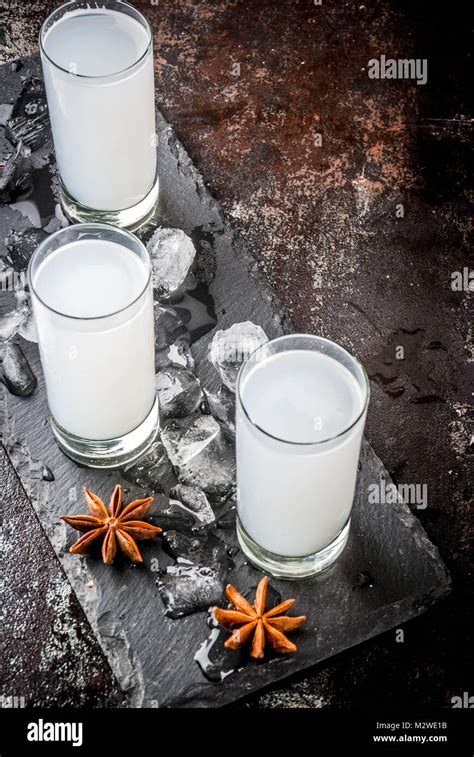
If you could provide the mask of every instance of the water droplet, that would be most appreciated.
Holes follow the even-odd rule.
[[[44,465],[42,473],[42,480],[46,481],[51,482],[55,480],[55,476],[51,470],[48,466]]]
[[[356,588],[361,588],[363,589],[368,588],[372,588],[374,584],[374,580],[371,574],[367,571],[363,571],[358,574],[356,581]]]

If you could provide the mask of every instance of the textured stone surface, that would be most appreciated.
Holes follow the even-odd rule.
[[[297,596],[298,608],[312,618],[299,640],[299,653],[295,657],[272,660],[263,665],[247,665],[217,688],[203,677],[193,657],[209,633],[202,612],[177,621],[165,617],[153,572],[172,564],[158,542],[143,548],[145,566],[111,569],[90,558],[85,562],[97,588],[97,595],[89,596],[84,580],[84,563],[65,551],[72,537],[57,519],[67,505],[70,512],[83,510],[79,489],[85,482],[84,473],[61,455],[55,446],[48,427],[46,401],[36,345],[25,341],[22,346],[39,380],[38,388],[28,400],[3,393],[1,409],[5,445],[27,489],[34,492],[46,464],[54,475],[41,498],[32,497],[38,513],[110,661],[113,670],[132,705],[220,705],[276,681],[420,613],[434,601],[447,593],[449,586],[445,568],[417,520],[405,505],[382,507],[368,504],[367,485],[389,475],[371,449],[365,445],[360,484],[350,545],[335,568],[325,576],[293,585],[282,581],[273,581],[276,591]],[[235,237],[186,154],[163,119],[159,118],[159,156],[161,168],[162,198],[157,217],[162,225],[179,226],[198,241],[197,260],[200,280],[208,282],[220,328],[227,328],[235,322],[249,319],[261,325],[270,338],[282,331],[286,324],[281,307],[256,271],[249,255]],[[212,331],[193,343],[193,351],[203,386],[215,392],[219,379],[207,356]],[[241,588],[252,589],[260,574],[245,564],[237,551],[229,577]],[[117,477],[103,472],[86,471],[87,484],[105,497]],[[12,224],[19,229],[26,221],[14,209],[2,213],[3,233]],[[222,537],[231,549],[236,546],[233,528],[222,530]],[[164,499],[157,496],[154,514],[158,522]],[[372,587],[360,581],[360,573],[371,574]],[[135,485],[126,487],[131,497],[144,490]],[[151,229],[142,231],[144,239]]]

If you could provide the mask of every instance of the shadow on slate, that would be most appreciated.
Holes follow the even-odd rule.
[[[336,565],[323,576],[298,582],[271,580],[272,590],[284,597],[295,596],[297,614],[308,614],[309,620],[294,637],[299,649],[296,655],[272,658],[262,663],[249,662],[217,684],[220,672],[213,670],[213,681],[206,680],[195,658],[202,659],[210,633],[205,610],[175,619],[167,617],[156,579],[177,568],[169,547],[179,543],[174,533],[167,550],[159,539],[140,545],[144,563],[139,567],[120,563],[114,569],[93,558],[82,560],[67,551],[75,536],[58,517],[63,514],[85,512],[81,489],[85,485],[107,500],[117,480],[124,485],[127,501],[151,491],[153,482],[140,474],[123,479],[116,473],[81,469],[64,457],[55,445],[49,426],[45,389],[36,343],[16,337],[39,382],[31,396],[17,397],[1,386],[0,413],[3,441],[46,532],[107,655],[110,665],[132,706],[221,706],[297,672],[416,616],[450,591],[450,579],[436,549],[429,541],[421,525],[405,504],[380,505],[368,504],[368,485],[390,480],[386,469],[366,441],[363,446],[352,528],[348,546]],[[227,328],[235,322],[250,320],[262,326],[270,338],[292,328],[282,308],[257,271],[254,260],[237,239],[172,130],[158,112],[157,116],[160,204],[154,220],[138,234],[146,241],[157,226],[179,227],[192,236],[197,248],[195,276],[211,297],[218,328]],[[216,511],[221,528],[212,527],[231,556],[227,576],[219,575],[223,583],[230,581],[245,594],[255,587],[262,574],[247,564],[237,547],[230,509],[220,504]],[[206,390],[217,391],[221,381],[206,355],[214,330],[205,333],[193,343],[192,350],[201,384]],[[3,208],[0,218],[0,239],[31,227],[31,207]],[[53,188],[57,185],[50,141],[32,153],[33,171],[50,174]],[[22,86],[19,74],[4,66],[0,78],[8,97],[17,98]],[[54,213],[55,200],[48,186],[42,181],[41,218]],[[159,511],[168,508],[167,499],[158,485],[151,519],[160,524]],[[21,71],[22,77],[38,76],[38,61],[33,57]],[[98,591],[92,595],[85,586],[92,578]],[[44,480],[44,465],[54,474],[54,480]],[[231,663],[226,655],[226,671]]]

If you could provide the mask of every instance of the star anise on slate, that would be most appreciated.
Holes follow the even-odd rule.
[[[230,583],[226,588],[226,594],[235,609],[226,610],[218,607],[212,607],[212,614],[216,621],[227,629],[233,630],[232,635],[226,641],[224,646],[231,649],[236,649],[244,645],[249,639],[253,635],[250,653],[253,658],[260,659],[264,657],[265,644],[267,641],[275,651],[282,653],[291,653],[297,650],[296,645],[286,638],[286,633],[296,629],[307,620],[307,616],[291,617],[284,615],[295,604],[295,599],[289,599],[265,612],[268,579],[265,575],[258,584],[253,607]]]
[[[63,520],[75,529],[86,533],[70,548],[70,552],[81,555],[86,554],[97,539],[103,539],[102,548],[103,563],[112,564],[116,554],[118,545],[123,553],[134,563],[143,562],[135,540],[151,539],[163,530],[140,519],[149,511],[153,498],[135,500],[122,509],[122,490],[120,485],[116,485],[111,497],[108,509],[100,498],[84,486],[84,496],[91,515],[71,516],[62,516]]]

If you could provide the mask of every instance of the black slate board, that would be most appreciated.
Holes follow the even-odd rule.
[[[368,443],[364,444],[350,542],[337,564],[323,576],[295,583],[272,580],[273,589],[285,596],[296,596],[298,613],[307,613],[309,621],[295,638],[299,653],[258,664],[247,661],[241,670],[214,684],[204,677],[193,657],[209,637],[205,611],[175,621],[167,618],[156,584],[156,568],[172,563],[158,540],[142,547],[144,566],[110,568],[93,559],[81,560],[67,551],[75,536],[58,518],[62,513],[84,512],[80,489],[85,483],[105,499],[118,479],[116,474],[80,469],[60,453],[51,436],[43,380],[36,345],[22,338],[18,339],[38,379],[38,387],[30,398],[15,397],[0,387],[0,425],[3,441],[36,511],[132,706],[220,706],[267,685],[397,625],[420,613],[449,592],[450,580],[436,548],[430,543],[420,523],[405,504],[375,505],[368,503],[368,485],[390,477]],[[253,259],[238,241],[170,127],[158,113],[157,127],[161,191],[157,220],[163,226],[177,226],[193,236],[198,244],[198,263],[205,278],[212,279],[209,290],[214,300],[219,329],[247,319],[261,325],[270,338],[291,328],[279,303],[257,272]],[[192,345],[202,385],[215,390],[220,381],[206,354],[213,331]],[[245,591],[255,586],[262,574],[247,565],[239,551],[227,579]],[[0,238],[6,237],[12,229],[23,229],[31,224],[20,212],[5,206],[0,215]],[[48,169],[51,146],[49,141],[31,154],[38,176],[50,171],[54,187],[54,162]],[[8,97],[16,97],[22,86],[21,75],[4,66],[0,78]],[[20,72],[23,77],[38,75],[38,62],[33,58]],[[236,545],[233,527],[219,532],[230,548]],[[123,481],[129,500],[145,491]],[[156,523],[166,499],[160,494],[155,502]],[[42,194],[45,206],[52,206],[47,180]],[[54,481],[43,480],[44,464],[54,473]]]

